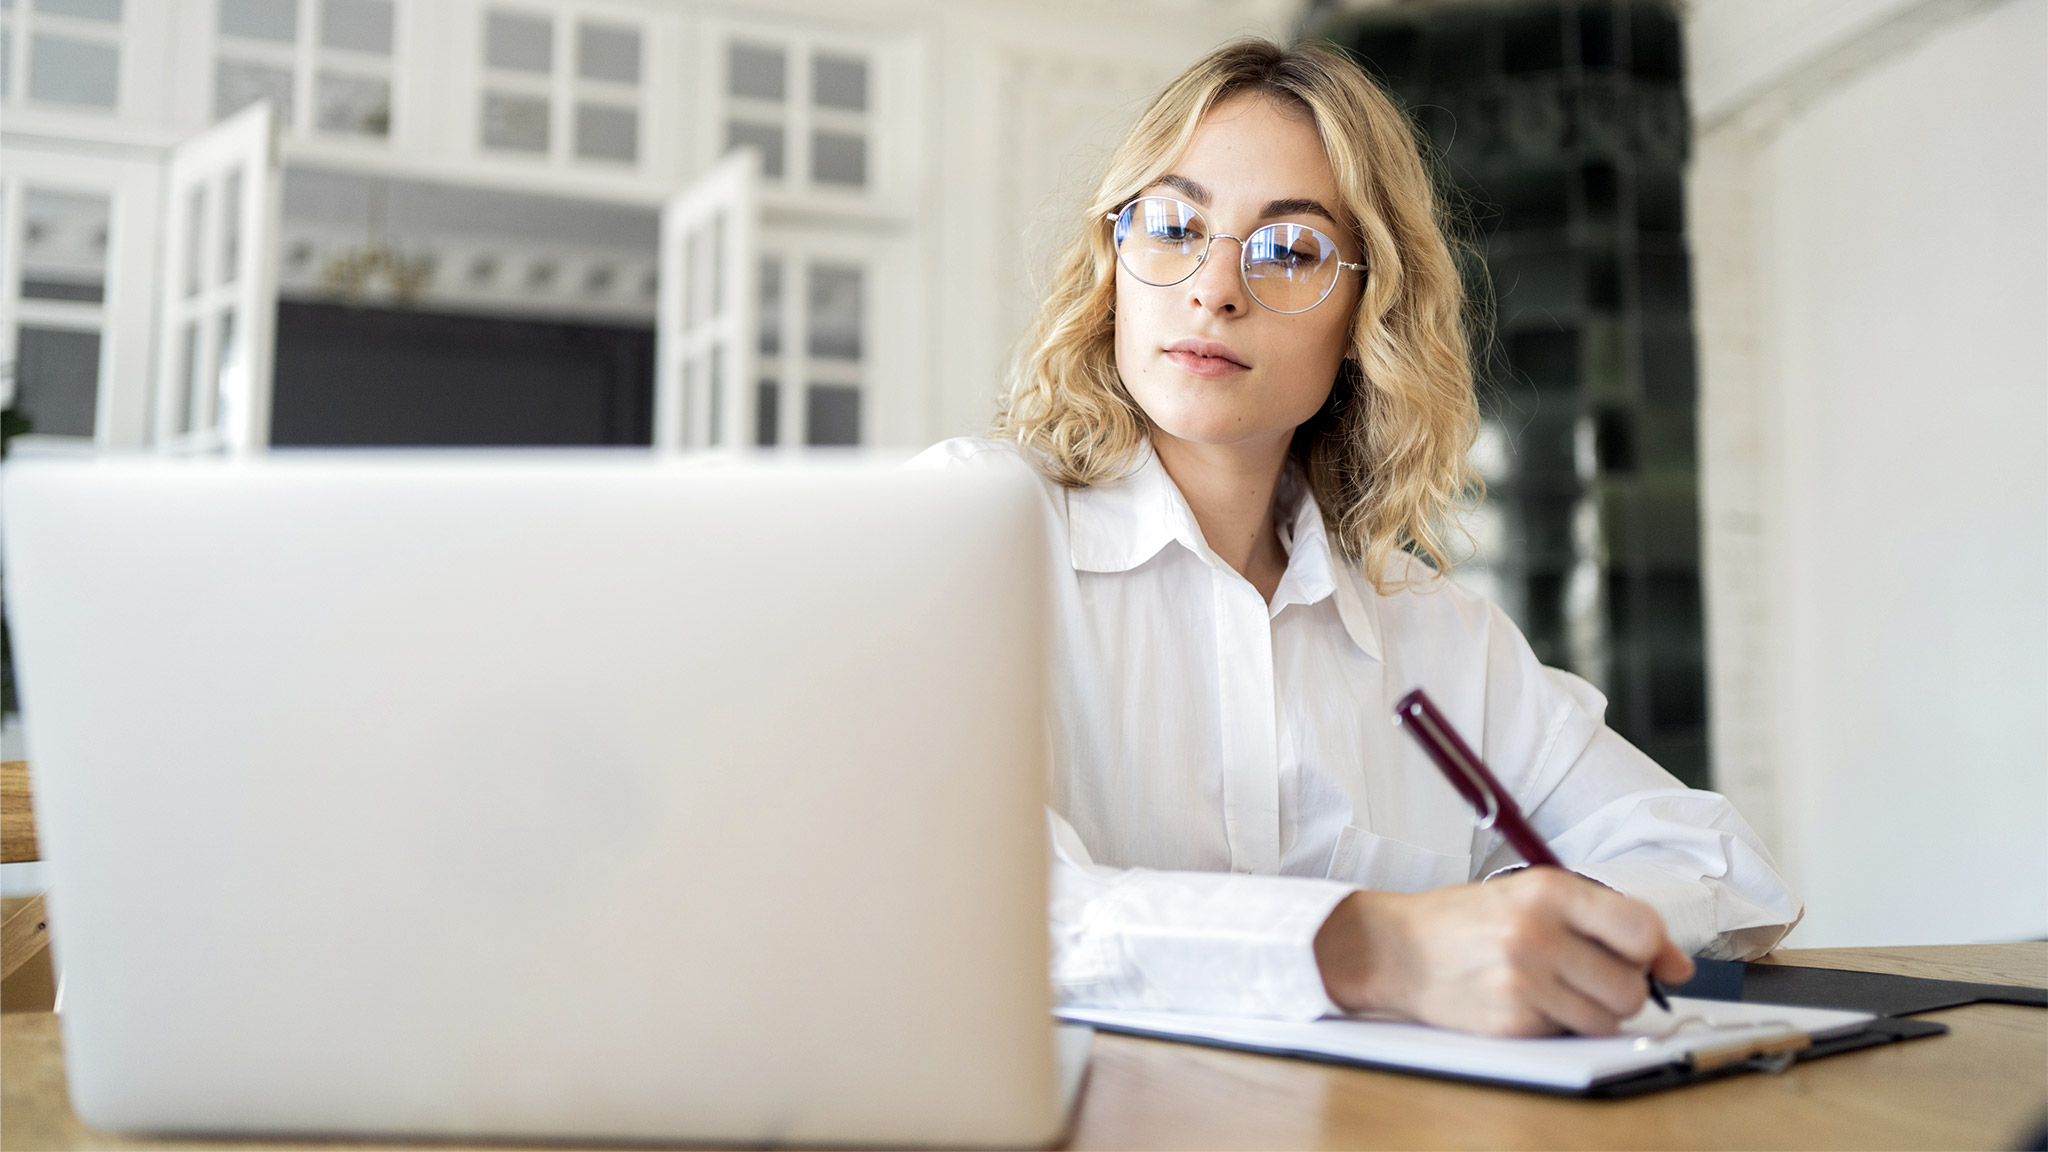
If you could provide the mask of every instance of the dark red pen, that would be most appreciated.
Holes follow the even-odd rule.
[[[1455,730],[1421,688],[1406,694],[1396,705],[1394,718],[1420,745],[1453,786],[1480,813],[1478,828],[1498,828],[1509,844],[1532,866],[1548,866],[1565,870],[1563,864],[1528,823],[1515,801]],[[1667,1013],[1671,1011],[1667,998],[1655,978],[1646,974],[1650,997]]]

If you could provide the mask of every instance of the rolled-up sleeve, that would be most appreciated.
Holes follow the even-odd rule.
[[[1050,908],[1054,991],[1061,1006],[1144,1009],[1305,1020],[1340,1011],[1329,998],[1314,955],[1314,938],[1336,905],[1355,887],[1322,879],[1225,873],[1113,868],[1095,865],[1075,830],[1056,813],[1048,812],[1054,845]]]

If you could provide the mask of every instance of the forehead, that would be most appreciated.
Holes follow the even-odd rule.
[[[1211,109],[1200,121],[1186,149],[1168,165],[1167,171],[1196,181],[1211,192],[1216,208],[1253,210],[1273,200],[1313,199],[1342,214],[1338,185],[1319,136],[1306,111],[1265,93],[1249,93],[1235,96]]]

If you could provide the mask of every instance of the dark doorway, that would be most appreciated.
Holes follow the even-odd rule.
[[[271,439],[275,446],[465,446],[648,445],[652,434],[654,333],[644,328],[462,316],[286,301],[279,304]]]

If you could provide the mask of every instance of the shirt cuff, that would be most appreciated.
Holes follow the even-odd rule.
[[[1623,861],[1582,864],[1575,871],[1618,892],[1647,904],[1658,912],[1664,923],[1667,936],[1679,950],[1689,956],[1702,954],[1717,938],[1712,902],[1697,879],[1677,875],[1652,865]]]
[[[1481,878],[1480,884],[1532,867],[1527,862],[1521,862],[1497,868]],[[1611,891],[1621,892],[1621,890],[1586,871],[1575,869],[1569,869],[1573,874],[1589,880]]]
[[[1062,1001],[1097,1006],[1307,1020],[1343,1011],[1330,998],[1315,957],[1314,940],[1337,904],[1357,889],[1352,885],[1320,879],[1216,873],[1134,871],[1123,875],[1104,911],[1114,923],[1127,979],[1111,981],[1122,987],[1062,987]]]

